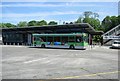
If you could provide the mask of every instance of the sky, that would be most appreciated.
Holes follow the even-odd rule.
[[[56,21],[61,24],[61,23],[65,21],[66,22],[73,22],[77,20],[80,16],[83,16],[83,12],[87,11],[91,11],[99,14],[100,18],[99,16],[100,21],[102,21],[104,17],[108,16],[117,16],[118,14],[118,2],[96,2],[78,2],[74,1],[64,2],[57,2],[53,1],[49,2],[50,1],[40,2],[35,2],[29,1],[25,2],[14,2],[12,1],[10,2],[6,0],[0,4],[0,8],[2,9],[0,12],[0,22],[6,23],[10,22],[8,23],[16,24],[21,21],[26,21],[28,22],[32,20],[40,21],[41,20],[46,20],[47,22],[52,21]]]

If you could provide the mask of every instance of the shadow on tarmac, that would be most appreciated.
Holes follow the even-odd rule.
[[[70,50],[87,50],[84,48],[85,49],[81,49],[75,48],[76,49],[65,48],[61,48],[49,47],[41,48],[43,47],[29,47],[27,48],[32,48],[45,49],[57,49]]]
[[[111,47],[113,46],[109,47],[109,49],[115,49],[119,50],[120,48],[116,47]]]

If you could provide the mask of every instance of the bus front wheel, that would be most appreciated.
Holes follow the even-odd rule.
[[[42,44],[41,47],[44,48],[45,48],[45,44]]]
[[[73,49],[75,48],[74,45],[69,45],[71,46],[68,48]]]

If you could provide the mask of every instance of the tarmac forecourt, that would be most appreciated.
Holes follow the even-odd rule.
[[[110,49],[106,47],[99,47],[99,46],[92,48],[94,49],[86,50],[76,50],[64,49],[42,48],[30,48],[26,46],[2,46],[2,78],[5,79],[118,79],[118,73],[120,72],[118,69],[118,50],[116,49]]]

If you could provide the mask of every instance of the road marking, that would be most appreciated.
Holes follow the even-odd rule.
[[[33,60],[27,61],[23,62],[25,63],[29,63],[39,61],[47,58],[42,58],[40,59]]]
[[[86,76],[87,77],[93,76],[102,75],[112,74],[120,72],[120,71],[115,71],[111,72],[105,72],[99,73],[89,74],[77,76],[68,76],[61,78],[52,78],[55,79],[69,79],[78,78]]]

